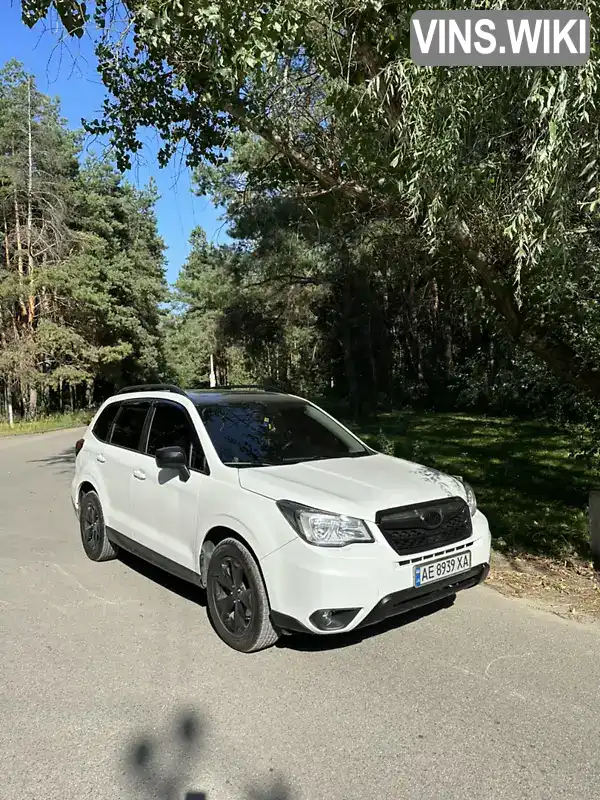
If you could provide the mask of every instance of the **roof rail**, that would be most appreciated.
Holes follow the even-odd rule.
[[[269,385],[238,384],[229,384],[217,386],[210,386],[207,382],[199,384],[200,385],[196,388],[204,390],[208,389],[216,391],[225,390],[253,390],[270,392],[278,390],[274,387]]]
[[[143,384],[139,385],[128,386],[121,389],[116,393],[118,395],[136,392],[153,391],[163,391],[170,392],[181,395],[187,396],[186,392],[176,385],[170,384]]]

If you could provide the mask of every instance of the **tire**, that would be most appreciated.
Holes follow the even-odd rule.
[[[116,549],[108,539],[102,508],[98,495],[93,490],[83,496],[80,502],[79,518],[82,543],[85,552],[89,559],[96,562],[106,561],[116,558],[117,554]]]
[[[247,547],[235,539],[229,538],[219,543],[212,553],[208,568],[206,594],[209,617],[216,632],[223,641],[232,648],[241,652],[250,653],[265,649],[275,644],[279,637],[270,620],[270,607],[265,585],[256,561]]]

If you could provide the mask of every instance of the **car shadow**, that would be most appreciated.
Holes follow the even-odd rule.
[[[378,636],[416,622],[449,607],[448,598],[436,602],[358,630],[330,635],[292,633],[283,635],[278,641],[275,647],[300,652],[314,652],[334,650],[353,646],[364,640]],[[206,609],[206,592],[196,585],[172,575],[127,551],[120,550],[118,557],[119,561],[142,576],[154,582],[184,599]]]
[[[142,576],[154,582],[186,600],[202,607],[206,607],[206,598],[205,591],[198,586],[175,576],[149,563],[127,551],[120,549],[118,557],[119,561]]]
[[[281,637],[276,646],[280,648],[303,652],[314,652],[334,650],[353,646],[363,641],[406,626],[428,617],[450,606],[448,599],[446,598],[406,613],[400,614],[378,623],[346,633],[333,634],[329,635],[291,633]]]

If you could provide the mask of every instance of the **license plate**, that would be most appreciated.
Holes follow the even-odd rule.
[[[469,569],[471,565],[471,551],[465,551],[458,554],[441,559],[437,561],[419,565],[414,567],[414,586],[419,587],[445,578],[460,573]]]

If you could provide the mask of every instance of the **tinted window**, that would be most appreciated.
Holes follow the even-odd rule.
[[[147,449],[148,454],[154,456],[157,449],[169,446],[181,446],[188,456],[188,466],[193,469],[203,470],[204,466],[204,457],[195,432],[184,409],[179,405],[171,403],[162,403],[157,405],[155,411],[149,434]]]
[[[104,442],[108,441],[111,426],[115,418],[115,416],[121,404],[115,402],[107,406],[101,413],[93,429],[93,433],[99,440]]]
[[[149,401],[141,401],[137,402],[125,403],[121,406],[120,412],[117,415],[111,440],[111,444],[131,449],[138,449],[141,435],[145,420],[147,411],[150,405]]]
[[[361,443],[319,410],[303,402],[265,401],[267,402],[240,402],[222,403],[200,407],[200,414],[209,435],[221,460],[229,466],[240,466],[279,465],[312,460],[367,455],[371,453]]]

